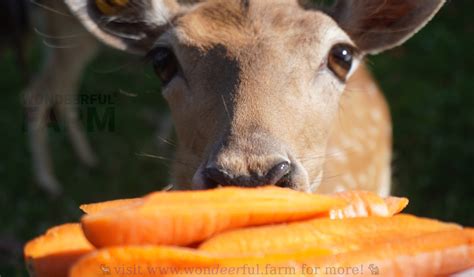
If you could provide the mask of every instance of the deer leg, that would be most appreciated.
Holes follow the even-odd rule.
[[[52,164],[49,147],[47,140],[47,127],[50,110],[55,103],[51,94],[50,82],[51,76],[47,73],[55,67],[53,62],[50,57],[45,64],[42,71],[38,74],[34,80],[24,92],[24,101],[27,120],[27,126],[28,136],[32,158],[34,174],[39,186],[52,196],[58,196],[61,192],[61,188],[54,174]]]
[[[97,44],[94,40],[74,18],[63,15],[67,13],[67,9],[62,1],[44,1],[43,4],[49,8],[41,10],[44,28],[43,32],[49,35],[43,39],[47,40],[46,47],[48,54],[46,61],[40,72],[24,92],[25,107],[28,115],[27,129],[32,156],[34,173],[40,187],[53,196],[57,195],[62,191],[59,183],[55,177],[47,139],[47,127],[50,108],[56,107],[67,129],[74,147],[80,158],[85,164],[92,165],[96,164],[96,158],[90,147],[79,122],[76,112],[76,106],[69,104],[74,102],[77,92],[77,88],[83,68],[96,52]],[[67,40],[60,39],[65,36],[72,37]],[[50,11],[59,11],[59,15]],[[78,36],[69,36],[76,33]]]
[[[78,118],[76,105],[72,104],[76,95],[80,76],[84,67],[93,56],[97,48],[97,43],[90,37],[86,37],[82,43],[79,51],[74,51],[70,49],[52,49],[47,61],[40,73],[25,92],[25,100],[28,117],[28,129],[29,141],[32,155],[34,172],[40,187],[44,189],[51,195],[57,195],[61,192],[61,188],[54,174],[47,138],[47,128],[49,113],[52,107],[56,107],[70,137],[74,149],[83,163],[89,166],[95,166],[97,160],[89,144]]]
[[[85,67],[95,55],[98,49],[98,43],[84,28],[77,20],[72,17],[61,15],[48,13],[44,15],[46,31],[51,40],[54,65],[50,74],[54,76],[54,89],[53,93],[59,100],[55,102],[60,119],[64,124],[73,147],[78,157],[86,166],[93,167],[97,164],[97,159],[88,141],[79,119],[77,110],[76,99],[82,74]],[[63,1],[46,1],[45,3],[50,9],[58,11],[63,14],[67,14],[68,10]],[[68,37],[68,39],[61,39],[61,37]]]
[[[47,128],[42,120],[39,120],[28,125],[28,130],[30,146],[32,153],[34,172],[39,186],[52,196],[56,196],[61,195],[62,189],[54,174],[47,137]],[[37,118],[45,118],[49,111],[45,106],[38,108]]]
[[[61,119],[63,121],[68,132],[69,137],[76,154],[83,164],[91,168],[97,166],[98,160],[88,140],[83,127],[78,117],[77,109],[77,105],[63,104],[59,104],[58,108]]]
[[[91,37],[85,37],[72,49],[68,49],[61,54],[60,64],[59,68],[69,68],[63,74],[61,84],[62,93],[67,101],[60,101],[57,103],[60,119],[63,121],[68,133],[70,140],[75,151],[80,160],[88,167],[95,167],[98,161],[90,145],[82,125],[79,119],[78,108],[76,101],[81,74],[88,63],[94,56],[98,48],[98,43]]]

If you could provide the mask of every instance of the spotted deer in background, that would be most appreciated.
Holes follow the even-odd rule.
[[[74,100],[78,97],[79,86],[82,74],[87,64],[94,57],[98,50],[99,44],[95,38],[84,30],[83,26],[72,16],[63,0],[31,1],[28,7],[35,14],[34,18],[41,18],[41,24],[34,22],[36,31],[45,45],[45,59],[39,71],[23,92],[23,102],[26,116],[28,136],[33,165],[33,169],[36,181],[40,187],[50,195],[55,196],[59,195],[62,189],[60,183],[55,176],[48,141],[48,127],[51,110],[64,125],[74,149],[80,161],[90,168],[97,164],[98,160],[90,145],[83,127],[80,122],[78,107]]]
[[[399,45],[416,33],[433,17],[443,4],[445,0],[339,0],[329,7],[311,4],[315,1],[279,0],[83,0],[65,0],[71,10],[91,33],[110,46],[149,58],[163,86],[163,94],[170,106],[178,140],[178,146],[172,178],[176,185],[189,184],[184,188],[205,189],[223,185],[256,186],[272,184],[309,192],[329,193],[349,189],[363,189],[386,195],[390,193],[391,173],[391,122],[387,105],[377,85],[364,65],[363,59],[367,55],[376,54]]]

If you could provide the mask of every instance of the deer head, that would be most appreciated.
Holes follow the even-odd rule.
[[[110,46],[149,57],[163,86],[163,94],[170,106],[179,142],[174,175],[176,183],[193,183],[195,188],[208,188],[218,185],[254,186],[272,184],[313,192],[318,187],[323,171],[324,159],[304,160],[307,155],[324,155],[339,101],[348,80],[365,55],[378,53],[401,44],[423,27],[441,7],[445,0],[337,0],[331,8],[323,9],[295,0],[217,0],[199,1],[165,0],[66,0],[71,9],[90,31]]]

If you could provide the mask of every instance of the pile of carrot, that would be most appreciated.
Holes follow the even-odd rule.
[[[449,275],[474,268],[474,230],[457,225],[400,213],[409,204],[406,198],[389,197],[384,199],[372,193],[359,191],[347,192],[331,195],[310,194],[271,186],[258,188],[240,188],[230,187],[204,191],[156,192],[140,198],[127,199],[84,205],[80,207],[85,213],[80,223],[67,224],[52,228],[43,235],[27,243],[24,250],[25,259],[31,276],[70,276],[74,277],[103,276],[197,276],[201,275],[224,276],[326,276],[342,275],[419,276]]]

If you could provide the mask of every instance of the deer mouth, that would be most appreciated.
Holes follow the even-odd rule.
[[[297,161],[284,160],[271,167],[271,169],[264,173],[260,172],[250,172],[246,174],[242,174],[234,173],[224,167],[215,166],[213,163],[203,162],[194,175],[192,181],[192,187],[195,189],[212,189],[217,187],[226,186],[255,187],[270,185],[278,186],[306,192],[313,192],[319,187],[323,175],[322,170],[318,172],[317,177],[310,182],[307,170]]]

